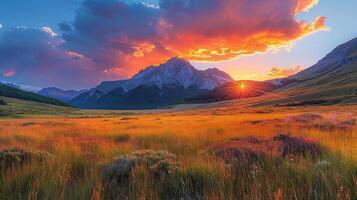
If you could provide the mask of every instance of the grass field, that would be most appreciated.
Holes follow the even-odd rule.
[[[189,106],[178,107],[173,110],[137,112],[109,111],[83,111],[65,108],[58,116],[51,115],[51,109],[31,115],[26,111],[26,103],[17,114],[9,110],[0,118],[0,199],[357,199],[357,126],[356,122],[357,106],[294,107],[246,107],[243,101],[239,103],[223,103],[208,107],[204,105],[188,109]],[[9,105],[15,105],[19,108],[19,102],[14,102]]]

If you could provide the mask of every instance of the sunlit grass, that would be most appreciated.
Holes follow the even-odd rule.
[[[128,116],[107,116],[91,118],[44,118],[22,119],[0,119],[0,150],[16,147],[36,151],[47,151],[55,158],[41,163],[37,161],[10,169],[2,169],[0,175],[0,197],[7,197],[11,199],[96,199],[110,198],[159,199],[199,198],[210,199],[302,199],[352,199],[356,198],[357,182],[357,127],[355,114],[342,108],[324,108],[285,110],[268,109],[234,110],[227,109],[197,110],[184,112],[149,114],[137,114]],[[307,159],[293,164],[281,158],[262,159],[256,163],[247,165],[239,161],[229,165],[211,154],[209,150],[212,146],[223,143],[233,138],[251,136],[259,138],[270,138],[278,134],[289,134],[293,136],[300,136],[319,143],[328,150],[316,161]],[[105,182],[102,177],[103,168],[113,161],[117,156],[130,154],[135,151],[146,149],[169,152],[176,155],[180,165],[180,170],[163,179],[156,179],[144,165],[134,170],[125,184],[109,183]]]

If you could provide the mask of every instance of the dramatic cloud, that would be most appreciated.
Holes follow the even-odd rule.
[[[287,68],[283,68],[275,67],[271,69],[267,76],[274,78],[281,78],[290,76],[295,74],[303,70],[301,66],[295,66],[297,67]]]
[[[178,56],[193,60],[216,61],[232,58],[240,55],[266,51],[271,48],[277,48],[287,45],[304,36],[324,28],[325,17],[318,17],[315,21],[310,23],[296,20],[296,15],[301,12],[307,10],[317,3],[317,0],[212,0],[161,0],[158,6],[143,4],[127,4],[113,0],[102,1],[92,0],[86,0],[78,11],[74,24],[61,24],[64,33],[63,37],[66,42],[66,47],[94,59],[94,61],[106,67],[105,71],[129,75],[145,65],[159,63],[173,56]]]
[[[317,3],[318,0],[160,0],[158,5],[139,3],[128,4],[118,0],[86,0],[79,7],[73,22],[64,22],[59,25],[61,32],[56,34],[50,27],[44,27],[39,30],[21,28],[5,31],[0,37],[0,70],[5,71],[15,69],[16,73],[13,77],[28,75],[33,80],[42,80],[36,82],[56,84],[60,86],[93,84],[100,80],[121,78],[131,76],[140,69],[148,65],[161,63],[173,56],[179,56],[187,59],[201,61],[218,61],[236,57],[241,55],[252,54],[287,45],[304,36],[325,28],[325,17],[319,17],[313,22],[298,21],[296,15],[307,10]],[[60,83],[61,75],[66,77],[66,83]]]

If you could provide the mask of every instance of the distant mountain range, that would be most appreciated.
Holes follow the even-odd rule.
[[[37,93],[39,94],[56,99],[64,102],[68,102],[72,100],[76,97],[83,93],[89,91],[87,90],[79,90],[81,91],[73,90],[64,90],[54,87],[47,87],[49,88],[44,88]]]
[[[217,69],[197,70],[186,59],[174,58],[159,66],[151,66],[141,71],[129,80],[107,81],[89,90],[76,91],[72,90],[65,91],[57,88],[43,88],[38,94],[22,91],[20,87],[12,83],[0,82],[0,96],[5,96],[27,100],[42,102],[57,105],[65,105],[64,101],[78,108],[109,109],[152,109],[183,102],[198,103],[214,102],[260,96],[274,92],[280,95],[271,95],[261,100],[260,105],[294,105],[350,103],[357,103],[357,38],[339,46],[313,66],[295,75],[285,78],[261,82],[257,81],[240,81],[236,82],[227,74]],[[46,99],[42,96],[52,97]],[[245,88],[240,88],[243,83]]]
[[[162,107],[182,100],[191,97],[205,93],[213,89],[233,80],[228,74],[217,69],[209,69],[202,71],[196,69],[186,60],[178,58],[173,58],[159,66],[151,66],[141,71],[130,79],[117,81],[105,82],[73,99],[69,104],[82,108],[111,109],[145,109]]]
[[[5,81],[1,81],[0,79],[0,85],[4,85],[19,89],[29,92],[37,92],[38,90],[38,88],[32,87],[28,85],[23,85],[10,82]]]
[[[19,89],[15,87],[9,86],[4,84],[0,84],[0,96],[8,97],[23,100],[31,101],[48,104],[60,106],[65,106],[65,107],[69,106],[69,105],[58,100],[40,95],[33,92],[29,92]]]

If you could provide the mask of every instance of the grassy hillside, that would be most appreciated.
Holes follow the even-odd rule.
[[[323,105],[340,104],[357,104],[357,47],[346,56],[346,61],[334,70],[311,79],[302,80],[278,91],[275,96],[269,96],[260,100],[259,105],[270,105],[274,104],[281,105],[306,105],[319,104]]]
[[[38,94],[32,92],[28,92],[15,88],[4,85],[0,85],[0,96],[2,96],[14,98],[18,99],[31,101],[48,104],[60,106],[66,106],[68,107],[69,105],[62,102],[48,97],[42,96]]]
[[[13,98],[5,97],[0,97],[0,100],[6,102],[6,105],[1,105],[0,103],[0,117],[19,117],[27,115],[35,116],[38,115],[50,115],[54,116],[61,115],[68,115],[72,114],[76,110],[72,108],[47,104],[31,101],[22,100]]]
[[[113,116],[127,116],[135,114],[140,114],[155,113],[162,112],[162,110],[145,110],[131,111],[125,110],[127,111],[119,110],[84,110],[68,107],[59,106],[41,103],[31,101],[21,100],[13,98],[4,97],[0,97],[0,101],[6,102],[6,105],[2,105],[0,102],[0,118],[28,118],[61,117],[83,117],[85,118],[90,117]]]
[[[249,98],[260,96],[264,95],[273,91],[281,87],[268,82],[253,81],[249,80],[245,80],[243,81],[229,82],[208,92],[185,100],[186,103],[204,103],[224,101],[231,100]]]

